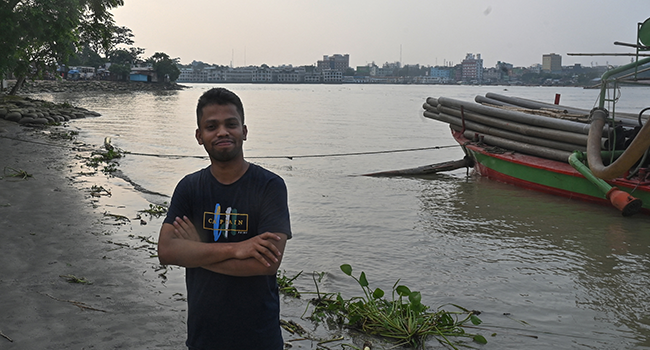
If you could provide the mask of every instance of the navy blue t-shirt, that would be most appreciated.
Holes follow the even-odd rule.
[[[283,349],[283,344],[279,321],[279,300],[276,276],[235,277],[217,273],[201,268],[186,268],[186,281],[188,297],[188,338],[186,344],[190,349]],[[233,184],[225,185],[218,182],[211,173],[209,167],[188,175],[181,180],[175,189],[165,223],[172,223],[176,217],[187,216],[194,224],[203,242],[239,242],[265,232],[285,233],[291,239],[291,234],[286,185],[278,175],[251,163],[245,174]]]

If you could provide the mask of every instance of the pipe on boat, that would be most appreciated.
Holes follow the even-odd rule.
[[[501,101],[491,98],[479,95],[477,95],[474,100],[478,103],[480,104],[484,104],[503,107],[522,107],[520,106],[519,106]]]
[[[478,134],[482,136],[484,144],[500,147],[504,149],[504,153],[513,151],[562,162],[568,162],[568,159],[572,152],[563,151],[540,146],[532,145],[521,142],[514,141],[491,135],[485,135],[469,129],[463,133],[464,138],[471,140]],[[463,128],[455,125],[450,125],[450,129],[460,132]]]
[[[430,97],[428,98],[427,98],[425,103],[423,107],[426,109],[433,111],[436,110],[436,109],[438,105],[438,99],[436,98]],[[431,107],[431,109],[428,108]],[[437,111],[436,112],[437,114]]]
[[[603,125],[605,125],[607,115],[606,111],[599,109],[595,109],[591,115],[592,121],[587,146],[587,159],[589,167],[596,177],[606,180],[610,180],[621,176],[631,168],[643,155],[650,146],[650,122],[647,122],[640,130],[632,142],[618,159],[608,166],[604,166],[601,157],[601,146],[599,142],[602,136]]]
[[[534,109],[552,109],[573,114],[582,114],[588,116],[589,114],[589,110],[582,109],[558,105],[522,98],[502,95],[496,93],[488,92],[485,96],[490,99],[500,101],[500,102],[525,108]]]
[[[506,139],[534,145],[541,146],[564,151],[572,152],[577,150],[582,151],[586,151],[586,141],[584,146],[550,140],[545,138],[541,138],[519,134],[498,128],[474,122],[470,120],[465,120],[465,127],[480,133],[500,137]],[[428,111],[424,111],[424,116],[433,119],[462,127],[462,121],[459,117],[443,113],[435,114]]]
[[[586,116],[589,116],[591,112],[585,109],[556,105],[549,103],[531,100],[518,97],[506,96],[489,92],[485,95],[490,99],[500,101],[503,103],[510,103],[520,107],[534,109],[552,109],[565,112],[572,114],[582,114]],[[615,116],[617,122],[629,126],[635,126],[634,120],[636,117],[634,114],[617,112]]]
[[[438,113],[437,110],[437,105],[432,105],[426,102],[423,105],[423,109],[430,112],[434,113]]]
[[[650,57],[642,59],[607,71],[601,76],[601,89],[599,97],[599,108],[604,109],[605,107],[606,95],[608,79],[611,77],[616,81],[615,75],[641,66],[650,63]]]
[[[600,189],[613,206],[620,210],[623,216],[629,216],[638,213],[641,209],[643,204],[642,201],[621,190],[616,187],[611,186],[602,179],[595,176],[588,167],[584,165],[582,161],[584,157],[583,152],[574,152],[569,158],[569,163],[589,181]]]
[[[464,114],[466,120],[470,120],[478,123],[495,127],[513,132],[519,134],[557,141],[565,143],[574,144],[578,147],[584,148],[587,144],[588,136],[582,134],[528,125],[483,115],[481,114],[465,111]],[[461,118],[461,112],[455,109],[443,106],[438,104],[438,113],[445,113],[456,117]],[[575,148],[568,151],[579,149]],[[607,140],[602,140],[603,143]]]
[[[536,126],[588,135],[589,131],[589,124],[580,123],[561,119],[557,119],[541,116],[534,115],[522,112],[507,110],[494,107],[486,106],[475,103],[470,103],[449,98],[440,97],[437,102],[446,107],[450,107],[459,110],[462,105],[466,111],[470,111],[499,118]],[[605,126],[608,132],[609,126]]]

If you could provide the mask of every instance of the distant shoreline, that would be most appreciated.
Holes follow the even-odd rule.
[[[153,83],[129,81],[86,80],[78,80],[74,81],[68,80],[37,80],[31,81],[27,80],[17,93],[18,94],[51,93],[72,92],[86,92],[90,91],[111,92],[159,91],[171,91],[183,89],[187,87],[176,83]],[[8,89],[3,93],[7,94],[15,84],[16,80],[8,80]]]
[[[293,85],[297,84],[304,85],[424,85],[429,86],[433,85],[438,86],[502,86],[506,87],[513,86],[554,86],[588,88],[599,88],[600,84],[584,85],[560,84],[547,85],[505,84],[481,84],[477,85],[463,84],[432,84],[405,82],[331,82],[327,83],[293,82],[261,82],[239,81],[186,81],[170,83],[157,83],[126,81],[86,80],[37,80],[33,81],[26,81],[23,87],[18,91],[18,95],[45,93],[80,92],[99,92],[116,93],[146,91],[175,91],[184,89],[189,87],[181,84],[252,84]],[[0,94],[7,94],[15,84],[15,80],[9,80],[8,83],[9,88]]]

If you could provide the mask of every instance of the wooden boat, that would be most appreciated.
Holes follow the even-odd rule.
[[[640,212],[650,215],[650,123],[644,114],[649,108],[642,109],[638,115],[609,112],[605,107],[606,103],[615,112],[615,99],[606,99],[606,89],[617,89],[620,84],[637,82],[647,79],[643,73],[650,71],[650,57],[606,72],[602,78],[599,107],[590,111],[490,93],[476,97],[474,103],[445,98],[428,98],[424,106],[424,116],[448,123],[455,139],[463,148],[473,167],[478,174],[492,179],[551,194],[614,206],[627,216]]]
[[[638,24],[637,44],[614,43],[637,48],[634,62],[608,71],[601,77],[599,105],[591,111],[491,93],[476,97],[474,102],[460,101],[444,97],[428,98],[424,105],[423,116],[450,124],[454,138],[463,148],[466,155],[464,159],[416,168],[365,174],[369,176],[408,176],[429,174],[466,167],[474,167],[477,173],[492,179],[551,194],[614,206],[627,216],[640,212],[650,215],[650,124],[644,113],[650,111],[650,107],[642,109],[637,115],[616,112],[617,92],[621,84],[638,84],[647,85],[650,80],[650,56],[639,52],[650,51],[650,19]]]

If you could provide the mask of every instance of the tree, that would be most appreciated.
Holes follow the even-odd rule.
[[[119,49],[115,50],[110,53],[109,58],[110,62],[114,63],[131,65],[132,64],[136,64],[144,62],[141,58],[141,56],[144,52],[144,49],[135,47],[132,47],[128,49]]]
[[[141,56],[144,52],[144,49],[140,48],[132,47],[128,49],[119,49],[115,50],[110,53],[109,60],[111,64],[109,68],[109,72],[114,75],[117,76],[118,80],[126,80],[131,70],[131,66],[134,64],[141,63],[142,61]]]
[[[130,65],[121,64],[117,63],[112,63],[108,69],[111,74],[117,77],[117,80],[127,80],[127,78],[130,73],[131,69]]]
[[[88,45],[85,45],[81,51],[77,53],[68,60],[67,64],[70,66],[80,66],[97,67],[102,65],[107,61],[104,59]]]
[[[78,51],[77,47],[86,31],[94,30],[103,25],[109,28],[114,28],[112,15],[108,10],[115,7],[123,5],[123,0],[5,0],[0,3],[0,31],[3,35],[0,39],[0,77],[4,77],[9,72],[13,72],[18,79],[10,94],[15,94],[27,77],[40,77],[47,71],[54,71],[58,62],[66,62],[69,57]],[[99,30],[96,37],[105,37],[108,33]]]
[[[82,44],[89,47],[98,54],[103,55],[106,59],[115,50],[117,46],[122,44],[131,46],[134,42],[131,38],[134,36],[129,28],[123,26],[119,27],[111,23],[107,25],[100,25],[93,23],[86,26],[86,27],[82,34],[81,41]]]
[[[177,66],[178,59],[171,59],[166,53],[156,52],[153,56],[148,59],[147,62],[152,63],[154,70],[156,73],[160,82],[164,82],[168,81],[175,82],[180,75],[180,70]]]

